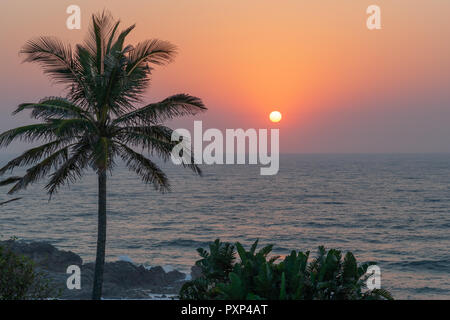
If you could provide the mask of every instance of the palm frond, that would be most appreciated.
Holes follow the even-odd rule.
[[[144,66],[148,64],[163,65],[172,62],[177,51],[176,46],[175,46],[169,42],[156,39],[151,40],[147,40],[136,45],[129,55],[129,62],[127,65],[127,71],[126,69],[128,75],[132,74],[137,67]]]
[[[106,39],[109,39],[114,29],[117,22],[115,21],[110,12],[106,11],[101,12],[103,13],[93,15],[91,23],[89,27],[89,31],[84,43],[84,46],[88,51],[94,59],[97,70],[99,74],[102,74],[103,66],[103,59],[106,54]]]
[[[173,130],[167,127],[160,125],[156,126],[150,126],[146,127],[140,126],[133,127],[133,126],[121,128],[117,137],[122,143],[136,147],[140,147],[147,151],[152,155],[156,155],[166,162],[169,159],[174,148],[179,143],[176,141],[172,141],[171,138]],[[191,155],[190,163],[186,164],[182,163],[183,166],[191,169],[195,173],[202,176],[202,172],[200,168],[196,163],[193,153],[186,145],[187,150]]]
[[[114,25],[109,36],[109,39],[106,48],[106,54],[109,54],[111,49],[112,44],[115,39],[116,32],[118,28],[119,24],[120,26],[120,21],[117,21]]]
[[[22,141],[33,142],[41,139],[45,140],[57,138],[55,126],[50,123],[40,123],[38,124],[34,124],[11,129],[0,134],[0,147],[6,147],[12,142],[17,139]]]
[[[0,182],[0,186],[4,186],[18,182],[23,177],[15,176],[14,177],[10,177],[1,181]]]
[[[20,54],[25,56],[23,62],[27,62],[38,63],[42,68],[45,74],[49,75],[55,82],[65,84],[70,86],[76,84],[80,84],[80,80],[78,76],[77,65],[73,58],[71,46],[63,43],[58,39],[53,37],[40,37],[29,41],[20,49]]]
[[[123,144],[121,144],[120,147],[121,151],[119,156],[125,161],[126,165],[130,170],[135,172],[141,178],[144,183],[152,183],[155,189],[163,192],[170,191],[170,185],[167,177],[165,173],[154,163],[152,161]]]
[[[34,166],[27,170],[26,174],[17,181],[17,182],[7,194],[13,194],[19,191],[19,190],[26,189],[28,185],[36,182],[46,176],[50,172],[52,168],[56,169],[66,161],[67,161],[69,152],[69,146],[65,146],[67,147],[62,148]]]
[[[385,289],[379,288],[381,289],[375,289],[371,290],[368,294],[368,296],[378,298],[383,298],[387,300],[394,300],[394,299],[390,292]]]
[[[126,61],[123,52],[115,51],[105,56],[104,61],[104,68],[102,76],[103,81],[101,86],[102,88],[98,96],[99,98],[99,106],[102,106],[102,110],[98,110],[102,113],[103,118],[107,118],[108,112],[111,112],[115,115],[120,115],[124,113],[121,109],[120,97],[126,92],[123,82],[123,70],[126,66]]]
[[[8,203],[22,199],[20,196],[19,198],[15,198],[2,202],[0,202],[0,206],[3,205],[8,204]]]
[[[171,137],[173,130],[164,126],[147,126],[149,127],[139,126],[135,127],[132,126],[120,128],[116,138],[126,145],[130,145],[134,147],[140,147],[147,150],[151,155],[156,154],[160,157],[165,160],[169,158],[172,151],[177,142],[171,141]]]
[[[142,102],[145,92],[149,86],[150,82],[150,68],[145,66],[141,67],[137,67],[132,74],[128,75],[124,72],[116,73],[115,75],[116,79],[115,86],[108,90],[111,94],[109,103],[116,116],[121,116],[128,112],[135,109],[134,104]],[[122,66],[126,67],[126,63],[120,67],[122,70]]]
[[[129,34],[135,27],[135,25],[131,25],[131,26],[122,31],[117,38],[117,39],[111,47],[111,52],[122,51],[123,49],[124,43],[126,38]]]
[[[86,110],[92,110],[96,102],[96,97],[98,78],[99,76],[96,68],[95,61],[95,57],[92,57],[88,49],[83,46],[78,44],[75,51],[75,58],[79,66],[79,70],[82,80],[82,86],[73,86],[69,92],[68,96],[70,97],[73,102],[78,104]]]
[[[21,155],[10,161],[4,166],[0,170],[0,177],[5,173],[10,170],[12,171],[14,168],[33,164],[39,161],[41,158],[50,156],[54,152],[61,147],[65,146],[74,139],[70,138],[68,139],[61,139],[49,142],[49,143],[30,149],[26,151]]]
[[[89,120],[80,118],[75,118],[73,119],[47,119],[48,123],[52,125],[54,129],[54,133],[60,138],[74,137],[81,136],[87,134],[98,134],[98,129],[96,125]]]
[[[32,110],[31,116],[36,119],[42,119],[46,120],[50,118],[76,118],[78,117],[86,119],[91,119],[89,114],[81,108],[76,105],[68,100],[64,98],[58,97],[49,97],[43,99],[38,103],[24,103],[19,105],[17,109],[13,112],[13,116],[14,115],[25,110]]]
[[[64,185],[69,183],[73,183],[79,179],[82,175],[89,163],[90,149],[90,145],[79,145],[74,151],[70,158],[66,158],[64,163],[53,173],[51,175],[51,179],[45,187],[47,190],[50,197],[59,190],[60,187]]]
[[[165,99],[160,102],[150,104],[144,107],[126,114],[114,120],[113,124],[140,124],[149,125],[161,123],[165,120],[187,115],[195,115],[200,112],[207,110],[201,99],[185,94],[177,94]]]

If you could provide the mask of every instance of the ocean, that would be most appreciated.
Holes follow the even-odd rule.
[[[248,246],[258,238],[261,246],[274,244],[274,254],[285,255],[292,250],[310,251],[314,257],[319,245],[354,252],[359,262],[376,261],[381,269],[381,286],[391,291],[396,299],[450,299],[450,154],[422,154],[306,155],[281,155],[279,173],[274,176],[260,176],[258,165],[225,165],[203,166],[204,177],[196,177],[193,173],[170,164],[164,165],[172,184],[172,193],[159,194],[120,164],[109,179],[108,190],[108,215],[107,260],[113,261],[125,255],[135,262],[153,266],[159,265],[187,272],[198,258],[196,248],[204,247],[216,238],[226,241],[238,241]],[[23,199],[0,207],[0,234],[4,240],[14,235],[23,240],[46,240],[61,249],[77,252],[85,261],[94,261],[96,245],[97,201],[96,176],[90,173],[79,182],[63,189],[49,202],[42,184],[33,186],[20,194]],[[12,156],[1,154],[0,164],[4,164]],[[1,188],[0,202],[9,198]]]

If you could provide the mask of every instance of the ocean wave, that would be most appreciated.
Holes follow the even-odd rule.
[[[127,255],[122,255],[118,256],[118,261],[122,261],[127,262],[134,264],[133,260]]]
[[[208,246],[211,241],[199,241],[179,238],[179,239],[170,240],[166,241],[162,241],[158,242],[156,246],[161,247],[180,247],[197,248],[201,247],[204,248]]]
[[[393,192],[401,192],[412,193],[416,193],[425,192],[425,190],[421,189],[394,189]]]
[[[443,200],[439,199],[426,198],[425,197],[424,202],[440,202]]]
[[[437,272],[449,272],[450,268],[450,259],[444,259],[440,260],[426,260],[406,261],[390,262],[387,264],[391,267],[400,268],[404,268],[414,270],[420,269],[425,270],[431,270]]]
[[[321,202],[321,204],[330,205],[342,205],[346,204],[345,202],[333,201],[324,201],[326,202]]]

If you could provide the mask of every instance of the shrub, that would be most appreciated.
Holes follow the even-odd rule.
[[[268,257],[272,250],[272,245],[267,246],[256,252],[258,241],[254,243],[248,252],[239,242],[234,245],[227,243],[222,243],[218,238],[210,247],[209,253],[202,249],[197,249],[201,257],[195,264],[202,269],[202,276],[186,283],[180,290],[180,299],[187,300],[221,299],[228,300],[346,300],[373,299],[393,299],[389,292],[383,289],[366,290],[366,281],[369,275],[366,275],[367,268],[375,263],[371,262],[358,265],[357,261],[351,252],[347,252],[342,259],[341,251],[333,249],[327,250],[323,247],[319,247],[318,254],[316,258],[309,261],[309,251],[305,253],[293,251],[280,262],[276,263],[279,257]],[[241,261],[235,263],[235,247]]]
[[[56,297],[58,294],[56,290],[52,287],[50,282],[46,277],[44,273],[37,271],[32,260],[25,256],[16,254],[8,247],[4,246],[0,246],[0,300],[18,300],[41,299],[45,299],[51,297]]]
[[[197,249],[197,251],[202,258],[196,262],[196,266],[200,267],[202,273],[201,277],[192,281],[185,283],[182,288],[180,294],[180,299],[197,299],[201,300],[214,299],[217,295],[215,288],[217,284],[222,283],[227,281],[229,275],[232,270],[235,259],[235,249],[232,244],[220,242],[217,238],[214,242],[209,245],[209,253],[202,248]]]

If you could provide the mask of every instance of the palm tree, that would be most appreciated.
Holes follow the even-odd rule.
[[[146,40],[134,46],[125,44],[125,39],[135,26],[118,31],[120,21],[114,20],[108,12],[93,15],[88,35],[84,43],[73,48],[52,37],[41,37],[27,42],[21,50],[26,62],[38,63],[51,79],[66,86],[66,97],[47,97],[36,103],[20,104],[13,114],[28,110],[40,123],[19,127],[0,134],[0,147],[5,147],[17,139],[32,142],[39,140],[46,143],[29,150],[0,168],[0,175],[21,166],[31,166],[23,177],[8,177],[7,183],[15,182],[8,194],[12,194],[49,175],[49,180],[45,187],[50,197],[62,186],[79,180],[88,169],[93,169],[98,177],[98,236],[92,299],[101,299],[105,254],[107,216],[106,212],[107,172],[114,170],[116,158],[121,158],[129,169],[137,174],[144,182],[153,184],[156,190],[163,192],[170,190],[168,177],[152,160],[132,149],[139,147],[151,156],[157,156],[167,161],[176,143],[171,141],[172,130],[161,123],[165,120],[184,115],[193,115],[206,109],[201,99],[185,94],[176,94],[158,102],[139,107],[134,106],[142,102],[144,92],[148,88],[152,69],[151,65],[164,65],[172,61],[177,48],[168,42],[159,40]],[[187,164],[195,173],[201,175],[200,169],[194,164]]]

